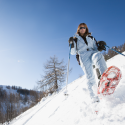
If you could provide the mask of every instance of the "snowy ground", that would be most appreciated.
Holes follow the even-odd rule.
[[[15,119],[9,124],[12,125],[125,125],[125,76],[124,78],[125,72],[125,59],[122,55],[118,55],[113,58],[109,60],[108,61],[107,63],[108,67],[112,65],[116,66],[120,68],[122,72],[122,78],[114,94],[111,96],[103,98],[99,103],[96,103],[92,104],[90,100],[89,93],[87,89],[86,81],[85,76],[82,77],[76,80],[68,85],[68,92],[69,96],[64,96],[64,93],[65,89],[63,89],[57,94],[50,96],[49,96],[45,99],[44,99],[38,104],[32,108],[22,114]],[[96,92],[96,86],[93,87],[94,91]],[[98,110],[98,113],[94,112]]]

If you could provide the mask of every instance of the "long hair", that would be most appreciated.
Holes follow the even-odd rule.
[[[86,27],[86,31],[84,35],[84,36],[91,35],[91,33],[90,33],[88,28],[86,24],[84,23],[80,23],[77,29],[77,35],[78,33],[81,37],[81,35],[79,31],[82,24],[83,25]]]

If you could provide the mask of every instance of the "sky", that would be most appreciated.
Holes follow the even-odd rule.
[[[46,62],[48,60],[55,55],[60,61],[63,59],[65,64],[68,64],[69,47],[68,42],[69,37],[73,36],[76,32],[77,28],[80,23],[86,23],[90,31],[97,41],[100,40],[104,40],[110,47],[114,46],[118,46],[124,44],[125,40],[124,36],[125,30],[125,15],[124,17],[125,9],[125,0],[115,0],[111,1],[107,0],[91,0],[87,1],[83,0],[64,0],[62,1],[56,0],[0,0],[0,85],[13,85],[28,89],[32,89],[37,86],[37,82],[43,78],[40,76],[44,75],[44,68],[43,66]],[[75,56],[71,56],[70,61],[70,68],[74,68],[73,69],[69,76],[69,83],[77,79],[81,75],[85,75],[81,68],[78,64]],[[65,83],[62,84],[65,85]]]

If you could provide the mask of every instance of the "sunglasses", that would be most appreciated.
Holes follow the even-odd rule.
[[[86,29],[86,27],[80,27],[80,29]]]

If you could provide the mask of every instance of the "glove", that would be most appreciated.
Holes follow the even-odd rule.
[[[104,41],[98,41],[97,43],[99,52],[100,51],[105,50],[106,52],[106,47],[103,45],[106,45],[106,42]]]
[[[72,48],[74,48],[74,43],[73,42],[74,38],[72,37],[70,37],[68,43],[69,41],[69,47],[71,43],[72,44],[71,47]]]
[[[70,37],[68,42],[70,43],[68,44],[72,44],[74,39],[72,38],[74,37]]]

